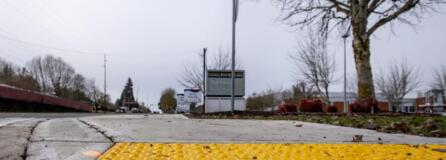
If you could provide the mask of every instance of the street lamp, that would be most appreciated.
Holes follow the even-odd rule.
[[[346,32],[342,37],[344,41],[344,101],[343,105],[344,109],[344,113],[348,113],[347,98],[347,84],[346,67],[346,40],[349,36],[348,32]]]
[[[233,10],[232,15],[233,13],[232,28],[232,57],[231,76],[231,111],[234,112],[235,108],[235,39],[236,29],[236,25],[238,10],[238,0],[233,0]]]

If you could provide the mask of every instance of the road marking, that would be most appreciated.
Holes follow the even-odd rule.
[[[218,160],[231,159],[261,159],[259,160],[268,159],[286,160],[297,159],[323,159],[337,160],[350,159],[361,159],[382,160],[386,159],[399,160],[418,160],[422,159],[431,160],[446,160],[446,153],[438,151],[446,149],[446,145],[435,144],[429,145],[382,144],[179,144],[157,143],[117,143],[109,150],[102,155],[98,160],[120,160],[152,159],[157,160],[166,159],[173,160],[192,159],[196,160],[205,159],[214,159]]]

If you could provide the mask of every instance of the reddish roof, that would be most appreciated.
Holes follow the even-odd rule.
[[[73,109],[81,111],[84,111],[91,112],[93,107],[89,104],[77,101],[75,101],[58,97],[41,93],[22,89],[17,88],[5,85],[0,85],[0,98],[9,99],[18,101],[31,102],[45,104],[50,105],[56,107],[64,107]]]

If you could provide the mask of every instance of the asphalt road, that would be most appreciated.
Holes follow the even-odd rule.
[[[0,113],[0,159],[26,159],[35,160],[46,159],[50,160],[67,159],[95,159],[111,147],[115,142],[149,142],[172,143],[291,143],[352,143],[353,135],[363,135],[363,143],[386,143],[409,144],[446,144],[446,138],[432,138],[400,134],[388,134],[369,130],[294,121],[266,120],[235,120],[189,119],[181,115],[108,114],[74,113]]]
[[[55,112],[48,113],[32,112],[0,112],[0,118],[44,118],[48,119],[59,118],[73,118],[91,116],[110,115],[134,115],[136,114],[126,113],[112,113],[112,112],[104,114],[105,113],[95,113],[75,112],[65,112],[61,113]],[[143,113],[139,113],[137,114],[141,114]]]

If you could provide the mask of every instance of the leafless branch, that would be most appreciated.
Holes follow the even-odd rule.
[[[420,83],[419,74],[418,70],[413,67],[409,67],[405,61],[400,63],[393,63],[390,68],[387,74],[382,73],[378,75],[376,82],[377,89],[381,92],[393,106],[397,107],[397,111],[399,111],[398,107],[400,104],[402,99],[409,93],[413,91],[418,87]]]
[[[312,85],[316,88],[320,96],[327,102],[329,102],[328,88],[334,81],[333,77],[336,66],[334,59],[328,55],[326,46],[326,42],[324,38],[319,37],[314,33],[310,31],[307,40],[300,44],[298,49],[295,53],[290,55],[292,62],[299,71],[302,78]]]
[[[177,81],[184,87],[189,88],[196,88],[202,90],[203,86],[203,67],[199,64],[202,64],[201,60],[200,62],[193,62],[185,63],[183,66],[183,71],[180,77]],[[220,49],[217,54],[213,55],[211,59],[210,63],[208,63],[207,69],[214,70],[230,70],[232,62],[231,61],[231,57],[230,53],[221,49]],[[241,69],[242,65],[236,56],[236,69]],[[202,58],[199,59],[202,60]]]
[[[446,89],[446,66],[443,66],[439,69],[435,70],[433,78],[433,83],[432,81],[431,87],[434,89],[442,89],[442,90]]]

